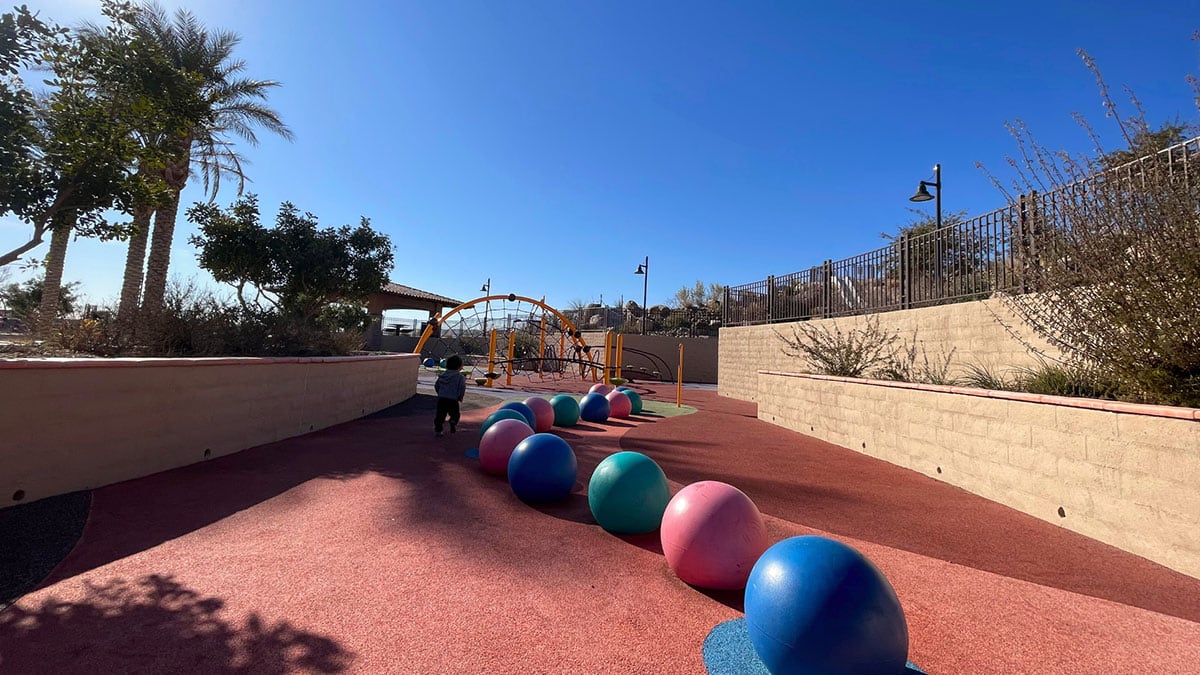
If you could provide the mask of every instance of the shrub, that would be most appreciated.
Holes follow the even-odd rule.
[[[949,374],[951,362],[958,348],[952,348],[949,353],[944,352],[931,356],[925,347],[923,342],[918,340],[917,331],[914,330],[911,342],[904,343],[886,359],[885,364],[874,374],[881,379],[942,385],[951,385],[956,382]]]
[[[775,331],[775,335],[785,343],[784,353],[790,357],[804,357],[816,372],[822,374],[849,377],[862,377],[865,373],[886,366],[896,353],[899,337],[897,332],[890,333],[880,328],[878,316],[870,315],[864,321],[862,327],[857,326],[844,333],[836,324],[831,328],[823,324],[800,323],[793,326],[793,333],[790,338]]]

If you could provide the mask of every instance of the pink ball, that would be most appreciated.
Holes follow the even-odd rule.
[[[553,426],[555,413],[553,407],[548,400],[540,397],[530,397],[523,402],[534,411],[536,423],[535,426],[535,431],[539,433],[549,432]]]
[[[745,588],[750,573],[755,563],[768,547],[769,541],[762,516],[750,498],[733,486],[718,481],[702,481],[686,486],[671,499],[662,520],[660,533],[662,546],[668,565],[680,579],[695,586],[712,589],[733,590]]]
[[[632,412],[632,400],[623,392],[618,390],[614,390],[606,393],[606,398],[609,402],[610,406],[610,417],[619,418],[627,418]]]
[[[610,386],[602,383],[596,383],[590,387],[588,393],[598,393],[602,395],[606,395],[614,389]]]
[[[485,472],[498,475],[506,475],[510,457],[518,444],[534,433],[533,429],[523,421],[512,419],[501,419],[490,426],[481,439],[479,449],[479,459],[481,467]]]

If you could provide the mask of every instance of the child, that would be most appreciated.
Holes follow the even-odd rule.
[[[463,363],[461,357],[457,355],[453,355],[446,359],[446,370],[438,376],[435,385],[435,391],[438,397],[435,419],[435,434],[440,438],[443,434],[443,427],[447,416],[449,414],[450,432],[455,434],[457,424],[460,419],[460,403],[463,399],[465,394],[465,378],[461,371]]]

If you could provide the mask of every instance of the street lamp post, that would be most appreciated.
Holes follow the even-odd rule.
[[[488,314],[490,311],[490,300],[485,303],[485,312],[483,320],[483,329],[484,339],[487,340],[487,328]],[[481,292],[484,292],[485,296],[490,296],[491,281],[489,277],[485,284],[480,288]]]
[[[944,255],[943,250],[942,215],[942,183],[939,163],[934,165],[934,182],[921,180],[917,191],[909,200],[913,202],[924,202],[936,198],[935,214],[935,229],[934,233],[935,253],[934,269],[939,297],[944,296],[943,282],[943,272],[942,268]],[[933,187],[936,191],[936,197],[928,192],[928,187]]]
[[[643,302],[642,309],[643,313],[642,326],[642,334],[646,336],[647,330],[647,325],[648,307],[646,306],[647,300],[648,278],[648,256],[646,256],[643,263],[639,265],[634,274],[643,275]]]

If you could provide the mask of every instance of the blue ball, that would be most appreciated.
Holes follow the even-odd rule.
[[[905,614],[891,585],[875,565],[856,550],[836,540],[818,536],[798,536],[781,541],[764,552],[751,571],[745,593],[746,624],[751,644],[769,671],[775,675],[810,673],[871,675],[892,675],[905,672],[909,642]]]
[[[431,368],[436,366],[438,362],[435,358],[430,357],[423,360],[423,366]]]
[[[503,419],[515,419],[523,422],[528,423],[528,419],[518,411],[509,409],[500,409],[490,414],[485,420],[481,426],[480,431],[480,439],[489,428],[496,422]]]
[[[604,395],[597,393],[589,393],[583,397],[580,403],[580,415],[583,420],[593,422],[603,422],[607,420],[611,411],[609,402]]]
[[[606,457],[595,469],[589,481],[588,490],[589,507],[598,524],[606,530],[614,533],[637,534],[647,533],[659,529],[663,516],[671,497],[667,479],[663,471],[652,459],[641,453],[624,451]]]
[[[531,428],[536,428],[536,416],[533,410],[529,406],[522,402],[518,401],[511,401],[500,406],[500,410],[513,410],[519,413],[525,417],[527,422]]]
[[[532,502],[551,501],[565,498],[573,489],[577,476],[577,459],[569,444],[558,436],[548,433],[537,433],[530,436],[517,445],[510,457],[508,468],[508,480],[515,495],[523,501]]]

